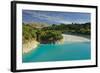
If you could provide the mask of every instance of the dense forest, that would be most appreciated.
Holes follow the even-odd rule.
[[[63,34],[79,34],[90,35],[91,33],[90,23],[79,24],[75,23],[69,24],[56,24],[48,25],[44,24],[46,25],[36,23],[28,24],[23,23],[23,43],[25,43],[32,39],[33,39],[41,43],[54,43],[59,40],[63,39],[62,33]]]

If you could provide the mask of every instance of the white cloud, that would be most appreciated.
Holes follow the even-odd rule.
[[[72,22],[65,20],[60,20],[57,22],[67,24],[71,24]]]

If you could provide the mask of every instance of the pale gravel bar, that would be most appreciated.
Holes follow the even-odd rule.
[[[89,42],[90,40],[90,39],[80,36],[67,34],[62,34],[63,38],[64,41],[67,42]]]

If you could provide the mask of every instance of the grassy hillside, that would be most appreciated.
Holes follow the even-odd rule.
[[[28,24],[24,23],[22,24],[28,25],[34,28],[39,28],[40,29],[44,27],[49,27],[50,25],[46,23],[33,22],[34,23],[26,23]]]

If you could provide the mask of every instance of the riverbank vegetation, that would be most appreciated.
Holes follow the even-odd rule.
[[[77,24],[79,23],[65,24],[55,24],[49,25],[51,24],[46,24],[44,25],[39,23],[38,25],[38,23],[34,23],[28,24],[23,23],[23,43],[27,43],[29,41],[33,39],[41,43],[46,43],[44,44],[49,43],[55,43],[55,42],[60,40],[63,39],[62,33],[63,34],[67,34],[65,33],[69,34],[67,33],[72,34],[77,34],[90,35],[91,33],[91,32],[90,28],[91,30],[90,25],[92,23]]]

